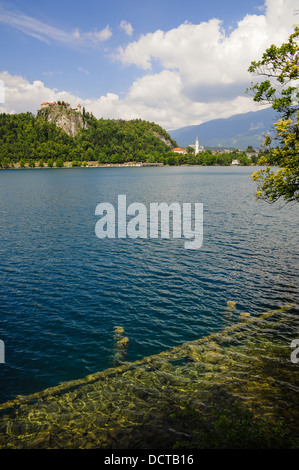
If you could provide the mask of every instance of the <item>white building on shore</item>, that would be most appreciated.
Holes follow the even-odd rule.
[[[175,147],[177,148],[173,148],[172,151],[172,152],[182,154],[187,154],[187,150],[185,149],[179,148],[181,147]]]
[[[197,135],[195,142],[194,146],[193,144],[189,145],[189,147],[194,148],[195,157],[200,151],[204,151],[204,147],[199,145],[199,142],[198,137]]]

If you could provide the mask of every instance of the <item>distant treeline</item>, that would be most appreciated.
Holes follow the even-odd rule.
[[[89,113],[84,113],[83,118],[89,128],[79,131],[75,137],[69,136],[53,123],[47,122],[43,116],[39,115],[35,117],[31,112],[17,114],[0,114],[0,167],[5,168],[13,167],[17,163],[23,165],[35,166],[37,161],[40,167],[45,164],[61,166],[67,161],[81,162],[96,161],[102,164],[109,163],[142,162],[159,162],[169,165],[195,164],[202,165],[228,165],[236,158],[244,165],[249,165],[251,161],[244,152],[234,151],[227,153],[218,153],[214,155],[208,150],[195,156],[193,148],[188,148],[187,154],[176,154],[171,151],[171,146],[176,147],[176,143],[165,130],[156,124],[141,120],[113,120],[97,119]],[[170,143],[170,147],[164,142]]]

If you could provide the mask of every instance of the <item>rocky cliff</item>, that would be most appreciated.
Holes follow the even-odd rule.
[[[153,132],[153,134],[156,138],[157,137],[164,143],[171,148],[174,148],[175,146],[175,144],[173,140],[172,140],[168,137],[157,132]]]
[[[49,106],[38,111],[38,116],[42,117],[48,122],[55,123],[57,127],[61,128],[65,132],[70,136],[74,137],[80,129],[87,129],[88,127],[86,122],[84,122],[83,116],[78,112],[57,104]]]

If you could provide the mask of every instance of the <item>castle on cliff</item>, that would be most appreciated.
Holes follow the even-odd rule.
[[[67,108],[68,109],[79,112],[79,113],[83,112],[81,110],[81,104],[79,104],[78,103],[77,108],[71,108],[70,103],[62,101],[63,102],[58,101],[60,102],[45,102],[41,103],[41,109],[43,109],[52,106],[63,106]]]

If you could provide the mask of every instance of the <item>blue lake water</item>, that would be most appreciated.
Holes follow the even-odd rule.
[[[255,201],[256,184],[249,178],[254,169],[246,167],[184,167],[136,168],[111,168],[6,170],[0,172],[0,338],[5,343],[5,363],[0,365],[0,402],[7,400],[18,394],[26,394],[114,366],[114,326],[122,326],[130,341],[127,360],[132,361],[220,330],[236,319],[228,316],[225,307],[228,300],[236,301],[238,311],[258,315],[267,310],[298,302],[298,206],[270,204]],[[127,203],[140,202],[147,207],[153,202],[204,203],[204,231],[202,248],[190,251],[184,248],[185,239],[98,239],[95,234],[96,217],[95,208],[101,202],[110,202],[116,207],[119,194],[127,195]],[[294,331],[293,339],[298,338],[298,331]]]

